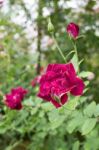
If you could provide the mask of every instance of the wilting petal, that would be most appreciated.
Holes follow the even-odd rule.
[[[77,77],[76,78],[75,83],[75,87],[72,89],[70,93],[75,96],[79,96],[83,94],[83,91],[85,86],[83,80]]]

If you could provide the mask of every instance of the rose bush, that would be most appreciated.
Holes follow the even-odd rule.
[[[93,93],[90,91],[98,89],[96,85],[94,86],[93,82],[98,83],[96,79],[93,80],[89,86],[90,73],[85,71],[89,69],[95,74],[95,78],[97,78],[97,74],[95,70],[91,70],[91,67],[95,69],[96,63],[96,59],[95,55],[98,48],[98,41],[95,35],[95,28],[92,28],[95,23],[96,16],[95,18],[92,11],[91,14],[87,11],[84,26],[84,14],[76,15],[81,18],[74,17],[73,19],[68,10],[59,6],[59,9],[56,8],[60,1],[47,1],[45,2],[37,1],[43,4],[44,9],[50,6],[52,7],[51,17],[54,27],[52,31],[51,23],[50,26],[51,34],[48,35],[54,43],[46,48],[42,46],[43,38],[47,33],[46,30],[46,24],[47,18],[42,16],[40,11],[40,16],[35,20],[35,25],[31,24],[30,26],[30,20],[33,19],[32,14],[27,12],[31,10],[25,2],[21,3],[10,0],[8,4],[11,8],[10,15],[8,13],[9,8],[7,11],[7,17],[5,17],[5,13],[2,17],[2,9],[1,7],[0,32],[0,59],[0,81],[0,150],[12,150],[16,149],[27,150],[77,150],[99,150],[99,144],[98,132],[99,126],[98,124],[99,120],[99,103],[97,105],[93,96],[94,94],[98,100],[98,94]],[[20,13],[20,10],[24,11],[24,17],[28,19],[24,25],[20,26],[13,22],[13,18],[17,21],[16,12]],[[38,35],[31,39],[26,36],[25,26],[29,26],[33,27],[37,24],[37,28],[34,29],[38,31]],[[68,20],[70,20],[72,19],[76,22],[80,22],[82,34],[86,34],[86,38],[79,38],[79,26],[73,22],[68,24]],[[30,49],[34,51],[36,49],[32,45],[35,41],[36,38],[38,44],[37,48],[38,52],[37,51],[31,55]],[[41,74],[42,70],[41,66],[47,66],[46,71]],[[66,28],[67,33],[65,33],[65,23],[69,25]],[[89,89],[90,94],[84,93]],[[30,30],[28,31],[29,37],[31,36]],[[28,88],[28,94],[25,98],[26,93]],[[46,45],[46,40],[44,40],[44,45]],[[82,59],[86,58],[82,64]],[[54,30],[53,36],[51,36],[53,30]],[[36,73],[40,71],[40,75]],[[21,84],[21,88],[17,87]],[[56,15],[61,13],[63,15]],[[92,22],[90,21],[92,16]],[[77,47],[79,50],[77,53]],[[37,92],[40,97],[37,96]],[[30,83],[32,79],[32,83]],[[12,89],[10,93],[10,89]]]

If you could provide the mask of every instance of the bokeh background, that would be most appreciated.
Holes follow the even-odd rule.
[[[0,150],[9,150],[13,149],[22,150],[28,150],[26,149],[35,150],[69,150],[73,149],[72,145],[76,138],[81,142],[86,142],[85,138],[79,133],[68,134],[68,138],[64,133],[64,128],[59,127],[52,131],[47,129],[47,121],[48,117],[43,111],[39,112],[38,108],[34,108],[31,113],[26,110],[22,111],[21,117],[19,113],[13,112],[13,113],[5,109],[7,108],[2,109],[3,102],[2,101],[2,94],[9,92],[10,88],[21,85],[25,87],[29,86],[32,91],[31,94],[34,96],[37,90],[37,87],[33,90],[31,86],[31,81],[36,75],[40,73],[40,68],[45,67],[50,63],[64,63],[57,51],[53,40],[47,29],[49,15],[55,28],[56,37],[59,44],[65,55],[67,55],[73,48],[69,40],[68,36],[66,32],[66,25],[71,22],[77,23],[80,27],[80,35],[84,35],[83,38],[80,38],[77,43],[79,59],[81,60],[83,59],[81,66],[81,70],[90,71],[91,73],[91,77],[89,77],[90,82],[88,88],[88,90],[85,95],[87,98],[86,104],[94,100],[97,104],[99,101],[99,1],[97,0],[36,0],[0,0],[0,100],[1,98],[0,105],[0,122],[2,122],[2,115],[6,122],[0,123]],[[99,147],[95,148],[91,148],[87,146],[88,147],[80,147],[80,149],[89,150],[98,150]],[[31,105],[31,95],[29,98]],[[7,111],[7,115],[5,117],[5,111]],[[35,104],[39,105],[36,100]],[[43,121],[41,120],[43,115]]]

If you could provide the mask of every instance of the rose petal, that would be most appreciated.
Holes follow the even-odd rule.
[[[61,105],[49,95],[44,95],[44,96],[40,93],[39,92],[37,96],[45,100],[45,101],[49,101],[57,108],[61,107]]]
[[[56,100],[52,99],[51,98],[51,103],[57,108],[61,107],[61,103],[60,105]]]
[[[83,80],[78,77],[77,76],[75,82],[75,86],[70,92],[71,94],[75,96],[79,96],[83,94],[83,91],[85,86]]]
[[[50,82],[44,82],[44,85],[43,82],[40,86],[40,93],[42,93],[42,95],[49,95],[50,94],[50,90],[51,86]]]
[[[22,104],[20,102],[19,105],[18,103],[14,109],[19,110],[23,109],[22,108]]]
[[[65,94],[61,96],[61,102],[63,106],[66,102],[67,102],[68,98],[67,94]]]
[[[45,100],[46,101],[51,101],[51,96],[49,95],[42,95],[42,93],[38,93],[37,96]]]

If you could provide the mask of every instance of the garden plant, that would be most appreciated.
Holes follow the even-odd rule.
[[[99,77],[93,82],[95,75],[88,66],[88,56],[84,57],[84,53],[88,53],[86,49],[91,49],[92,40],[87,41],[89,35],[92,37],[90,32],[84,34],[83,30],[83,25],[78,22],[70,16],[69,22],[64,19],[59,19],[57,14],[58,4],[57,0],[55,0],[48,2],[43,2],[40,0],[38,2],[38,17],[36,21],[37,31],[37,50],[33,55],[32,52],[28,52],[29,47],[33,39],[26,40],[25,31],[23,33],[24,26],[22,27],[14,23],[9,20],[10,17],[6,15],[1,11],[0,30],[1,37],[0,46],[0,150],[99,150],[99,116],[98,91],[97,93]],[[16,3],[12,0],[8,1],[10,6],[18,5],[22,7],[26,13],[27,18],[31,21],[32,16],[25,5],[24,1],[17,1]],[[50,4],[54,4],[55,12],[51,15],[48,15],[45,20],[42,14],[42,10],[45,5],[49,6]],[[42,34],[47,34],[50,38],[47,42],[47,46],[49,50],[42,51],[41,43],[42,41]],[[88,1],[85,8],[88,9],[92,9],[96,3],[93,1]],[[89,14],[85,14],[86,17],[92,15],[92,10],[89,10]],[[3,1],[0,1],[0,7],[3,7]],[[81,52],[84,47],[84,45],[86,52]],[[62,26],[65,30],[61,31]],[[95,45],[97,49],[97,40]],[[96,68],[96,74],[97,76],[98,72]],[[96,92],[95,96],[91,95]],[[92,84],[96,84],[93,88]],[[66,21],[65,25],[63,21]],[[93,64],[97,64],[94,61]],[[89,92],[92,91],[92,94]]]

